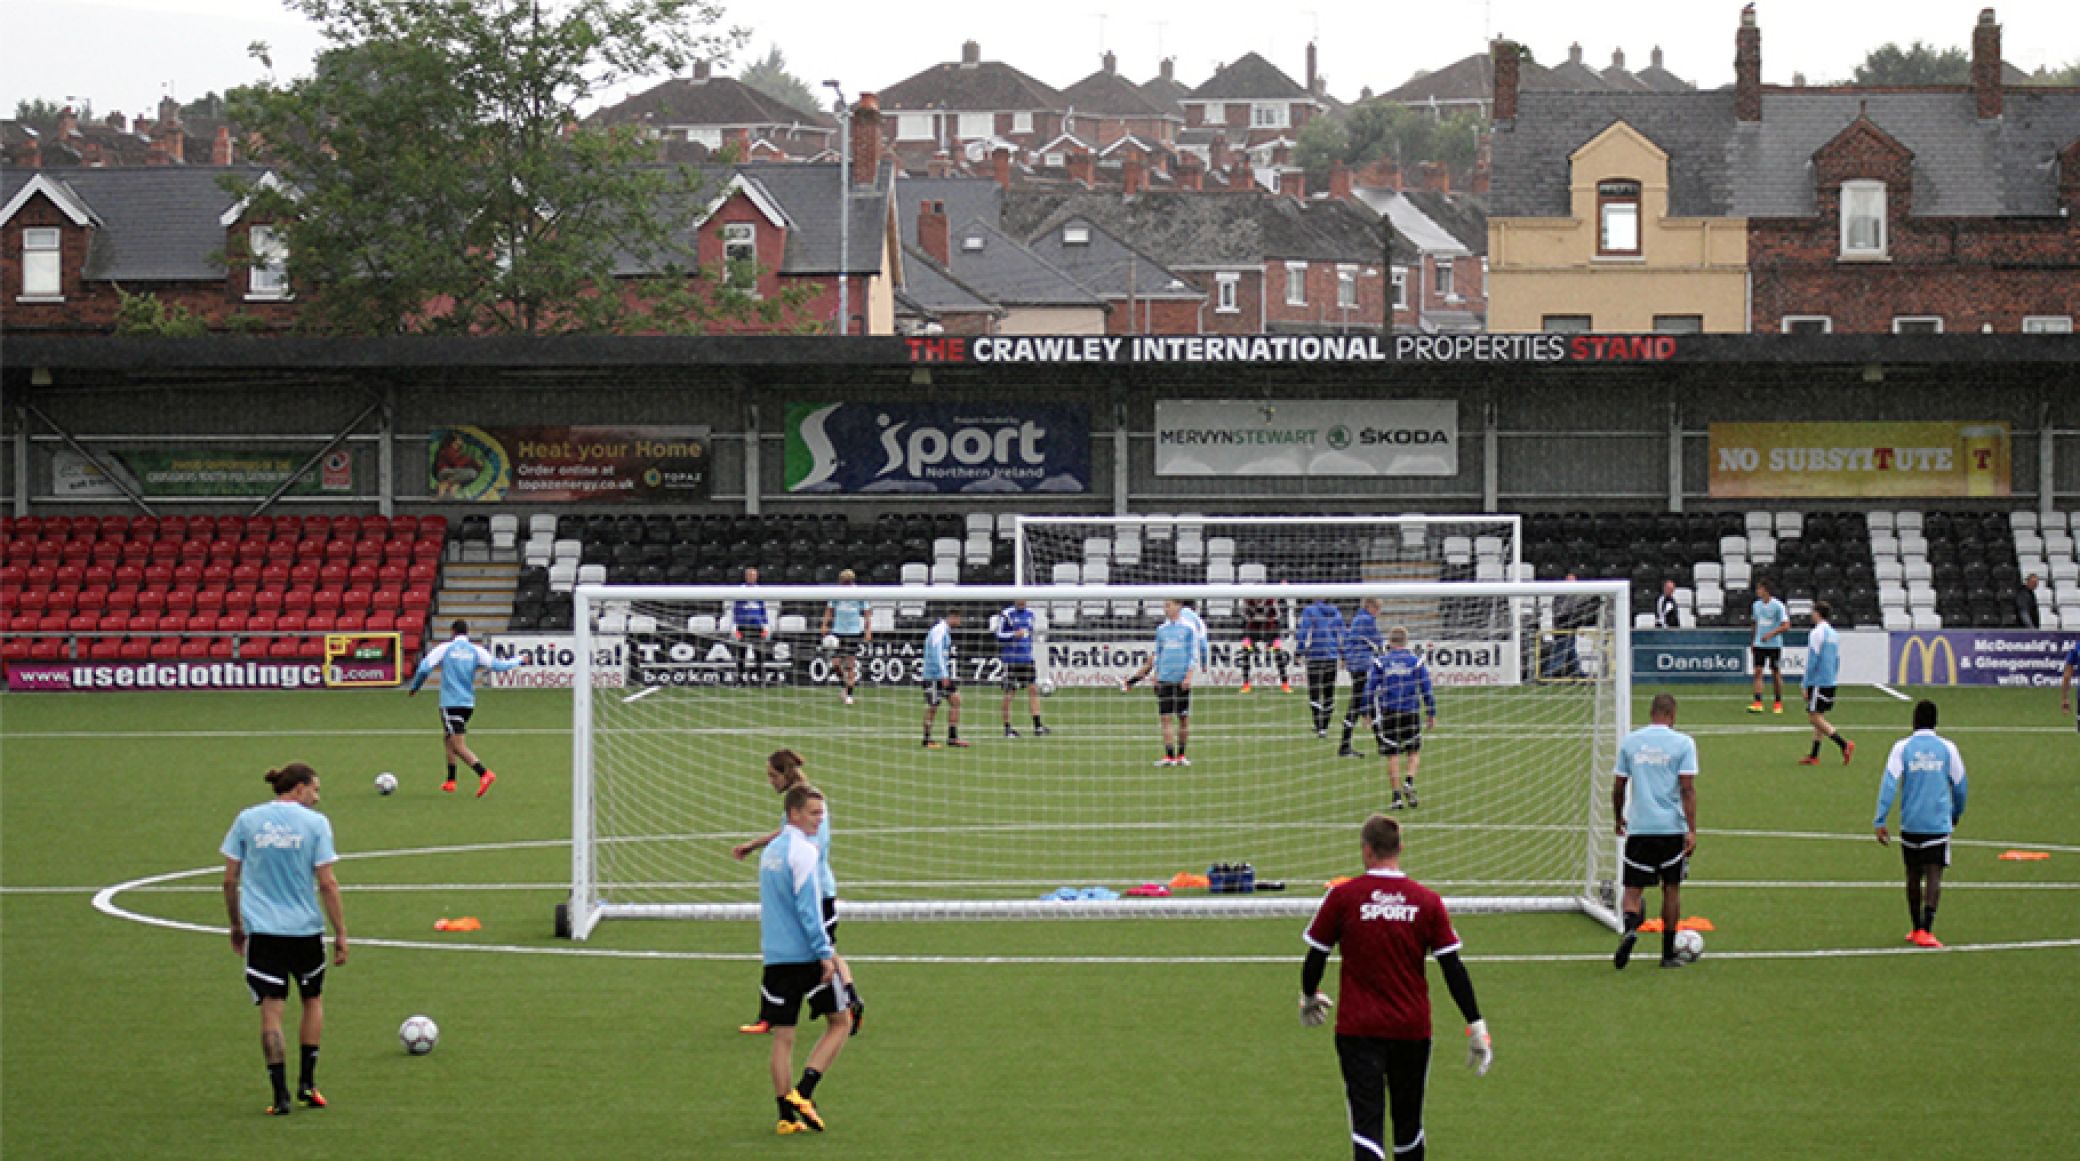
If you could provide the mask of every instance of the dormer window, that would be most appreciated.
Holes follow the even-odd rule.
[[[61,231],[53,227],[24,228],[21,233],[22,261],[22,284],[20,297],[25,300],[57,300],[62,298]]]
[[[1640,183],[1628,180],[1611,180],[1598,183],[1598,254],[1608,256],[1638,256],[1640,252],[1640,211],[1641,189]]]
[[[981,252],[984,248],[984,237],[978,234],[973,234],[963,237],[962,244],[963,250],[969,252]]]
[[[1065,225],[1063,232],[1063,245],[1088,245],[1090,241],[1090,229],[1087,225],[1079,224]]]
[[[1887,193],[1885,183],[1873,181],[1852,181],[1843,183],[1841,190],[1841,253],[1844,258],[1881,258],[1887,255]]]
[[[748,291],[755,287],[757,274],[756,226],[750,222],[724,224],[721,229],[725,270],[725,286]]]
[[[287,270],[288,250],[274,227],[256,224],[250,228],[248,235],[249,264],[247,299],[278,300],[290,297],[290,288]]]

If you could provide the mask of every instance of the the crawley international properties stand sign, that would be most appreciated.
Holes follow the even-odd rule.
[[[2051,688],[2059,685],[2064,657],[2071,646],[2071,636],[2037,631],[1945,631],[1891,632],[1889,674],[1894,683],[1906,685],[1976,685]]]
[[[790,493],[1081,493],[1090,489],[1090,424],[1085,407],[982,401],[971,404],[911,403],[791,403],[786,412],[785,484]]]
[[[1458,469],[1457,403],[1450,401],[1186,401],[1158,401],[1155,409],[1156,471],[1159,476],[1312,476],[1323,477],[1454,476]]]

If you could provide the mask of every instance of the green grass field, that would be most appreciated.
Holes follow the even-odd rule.
[[[1297,920],[847,924],[841,940],[870,1002],[870,1019],[817,1096],[832,1131],[812,1139],[774,1137],[763,1042],[734,1032],[756,1003],[756,930],[743,923],[608,922],[585,946],[553,940],[548,921],[569,869],[568,695],[490,693],[472,738],[504,776],[488,799],[439,795],[430,705],[392,693],[5,696],[0,705],[0,1148],[10,1158],[761,1156],[818,1151],[850,1158],[1346,1157],[1349,1148],[1330,1034],[1297,1026]],[[1579,915],[1467,916],[1458,923],[1498,1054],[1486,1079],[1463,1070],[1455,1016],[1442,992],[1427,1125],[1434,1156],[2070,1157],[2079,1138],[2080,741],[2046,692],[1945,691],[1944,726],[1969,761],[1973,791],[1937,929],[1952,950],[1907,954],[1898,852],[1872,843],[1867,827],[1883,753],[1905,731],[1909,706],[1873,690],[1851,691],[1834,716],[1862,745],[1854,765],[1805,768],[1799,718],[1749,718],[1737,687],[1686,688],[1681,725],[1700,736],[1704,835],[1684,909],[1716,923],[1705,961],[1687,972],[1609,969],[1610,932]],[[266,796],[259,773],[292,758],[318,767],[341,844],[354,957],[330,978],[321,1080],[333,1107],[277,1121],[258,1115],[266,1096],[254,1016],[223,933],[216,846],[235,811]],[[94,892],[132,879],[201,870],[117,896],[116,907],[210,931],[151,926],[94,910]],[[440,1020],[444,1040],[431,1057],[407,1058],[394,1032],[415,1011]],[[466,913],[484,921],[477,935],[435,935],[432,920]],[[1421,811],[1410,821],[1411,873],[1425,876]],[[379,799],[368,778],[395,769],[405,790]],[[1998,861],[2010,846],[2051,852],[2044,862]],[[1208,692],[1197,713],[1212,722],[1231,695]]]

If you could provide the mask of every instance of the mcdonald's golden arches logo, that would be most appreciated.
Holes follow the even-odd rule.
[[[1958,666],[1954,648],[1947,636],[1914,634],[1905,638],[1897,647],[1896,684],[1943,685],[1957,685]],[[1920,680],[1914,681],[1909,676],[1913,669],[1911,662],[1918,655],[1920,662]],[[1944,667],[1942,680],[1937,680],[1937,658],[1940,653]]]

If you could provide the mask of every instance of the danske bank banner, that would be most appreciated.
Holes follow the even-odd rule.
[[[1083,493],[1090,487],[1090,426],[1085,407],[986,402],[970,404],[852,402],[789,404],[786,416],[785,484],[790,493]]]

